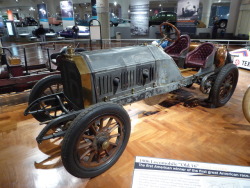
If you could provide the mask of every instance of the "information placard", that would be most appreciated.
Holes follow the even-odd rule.
[[[137,155],[135,163],[132,188],[157,188],[161,187],[196,188],[206,188],[215,187],[222,188],[226,187],[241,188],[250,188],[250,167],[239,166],[231,165],[226,165],[210,163],[206,163],[186,161],[166,159],[155,158],[145,157],[138,157]]]

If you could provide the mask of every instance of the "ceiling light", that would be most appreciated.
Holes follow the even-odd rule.
[[[117,6],[117,2],[115,0],[114,5],[115,6]]]

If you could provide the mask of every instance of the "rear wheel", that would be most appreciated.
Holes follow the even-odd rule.
[[[250,87],[249,87],[244,95],[243,101],[242,103],[242,107],[245,118],[249,121],[247,122],[250,122]]]
[[[127,144],[130,134],[130,119],[128,114],[122,107],[112,103],[101,103],[92,106],[83,111],[72,123],[67,131],[62,144],[61,155],[63,164],[69,173],[80,178],[88,178],[97,176],[109,169],[119,158],[123,152]]]
[[[226,64],[220,71],[217,76],[213,86],[210,93],[209,98],[210,103],[211,101],[212,107],[219,107],[225,105],[229,100],[233,94],[237,84],[238,80],[238,68],[233,64]]]
[[[52,75],[47,77],[46,77],[36,83],[34,87],[32,89],[30,93],[29,100],[29,104],[30,104],[37,99],[41,97],[53,94],[62,92],[63,90],[63,88],[61,80],[61,75]],[[53,119],[61,115],[61,114],[60,110],[54,110],[49,113],[45,112],[38,113],[34,114],[32,114],[34,118],[41,122],[47,121],[48,120]],[[51,100],[37,105],[32,108],[32,110],[39,110],[45,108],[49,108],[53,106],[57,106],[57,101],[55,100]]]

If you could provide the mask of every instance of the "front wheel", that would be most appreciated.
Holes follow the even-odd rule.
[[[233,94],[237,84],[238,80],[238,69],[236,65],[232,64],[226,64],[220,71],[217,76],[211,90],[209,97],[209,102],[211,102],[213,108],[214,107],[219,107],[225,105],[229,100]]]
[[[242,104],[242,107],[244,115],[248,122],[250,122],[250,86],[245,93],[244,96]]]
[[[63,164],[67,171],[74,176],[81,178],[88,178],[97,176],[109,169],[119,158],[125,149],[130,135],[130,118],[126,111],[119,105],[111,103],[101,103],[92,106],[86,109],[80,114],[77,117],[72,123],[67,131],[62,144],[61,155]]]

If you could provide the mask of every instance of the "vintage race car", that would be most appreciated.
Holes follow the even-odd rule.
[[[183,87],[189,87],[194,83],[199,84],[202,92],[208,94],[207,102],[212,107],[219,107],[225,105],[231,97],[235,89],[238,79],[238,69],[232,62],[225,46],[221,46],[210,43],[191,43],[188,35],[179,36],[177,31],[177,39],[168,47],[163,49],[158,45],[144,45],[74,53],[73,48],[68,48],[68,53],[57,58],[61,75],[50,76],[37,83],[32,90],[29,99],[29,105],[24,114],[32,114],[37,120],[46,124],[36,139],[38,143],[52,138],[63,137],[61,152],[62,162],[68,172],[77,177],[93,177],[101,174],[113,165],[120,157],[127,145],[130,134],[130,117],[122,106],[140,100],[144,100],[149,104],[162,101],[160,96]],[[195,73],[185,76],[181,73],[191,70]],[[46,91],[51,91],[50,96]],[[174,26],[165,22],[166,25]],[[168,39],[165,35],[163,40]]]

